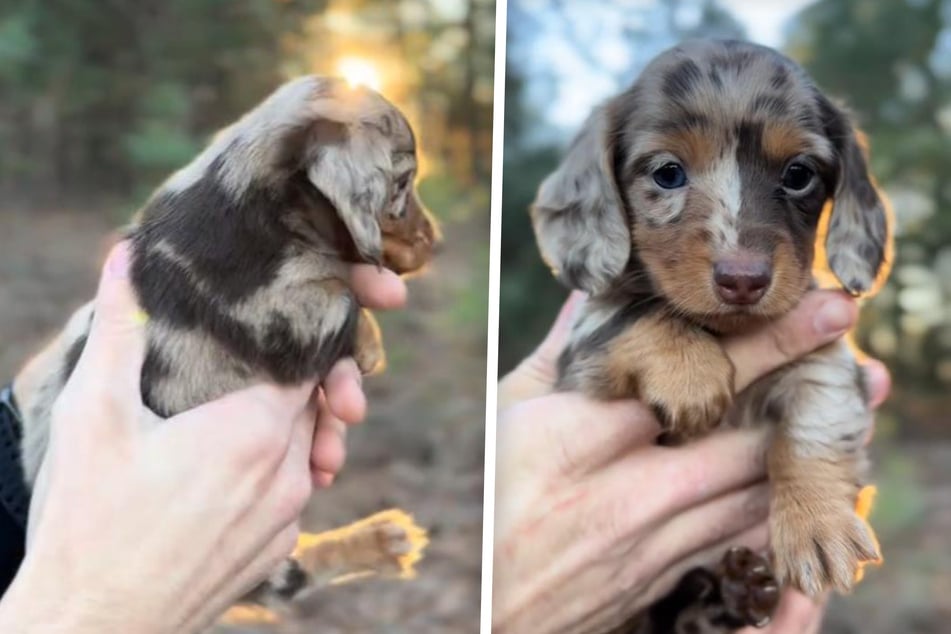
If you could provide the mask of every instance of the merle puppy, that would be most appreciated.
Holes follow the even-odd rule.
[[[734,426],[769,425],[773,433],[767,460],[771,485],[770,531],[774,572],[779,581],[815,597],[828,590],[849,591],[861,562],[879,558],[875,539],[853,508],[866,476],[865,438],[872,422],[861,370],[846,342],[834,343],[771,375],[737,396],[734,392],[734,368],[721,347],[719,336],[749,331],[788,312],[817,281],[813,268],[827,265],[844,290],[856,295],[874,292],[889,269],[890,233],[886,210],[869,172],[862,138],[845,112],[824,95],[797,64],[771,49],[737,41],[691,41],[656,57],[631,87],[594,110],[559,166],[542,184],[531,213],[541,253],[561,281],[590,295],[559,361],[559,387],[606,399],[637,397],[654,407],[670,441],[689,441],[725,422]],[[709,609],[678,611],[691,601],[669,602],[640,619],[642,631],[698,632],[762,622],[775,604],[775,583],[757,556],[737,551],[723,561],[736,591],[753,592],[746,581],[762,586],[753,610],[737,607],[749,598],[721,597],[715,578],[693,576],[677,592],[709,603]],[[832,206],[827,226],[820,222],[825,207]],[[725,616],[724,599],[733,606]]]
[[[221,131],[201,154],[158,188],[127,231],[132,251],[131,282],[146,315],[147,354],[141,376],[142,402],[164,418],[263,380],[286,385],[324,377],[336,360],[353,355],[363,373],[373,371],[384,359],[378,330],[370,313],[360,307],[346,282],[351,263],[373,263],[403,273],[421,268],[429,259],[438,236],[436,226],[418,199],[414,185],[417,164],[415,138],[406,118],[379,94],[332,79],[309,76],[286,83],[236,123]],[[22,461],[28,484],[35,482],[47,446],[52,405],[74,368],[86,341],[93,310],[91,302],[77,311],[57,338],[28,364],[15,380],[14,394],[22,409]],[[307,585],[307,572],[292,563],[278,571],[266,587],[277,598],[288,599]],[[388,534],[382,540],[403,547]]]

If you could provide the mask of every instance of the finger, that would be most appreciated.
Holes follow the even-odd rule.
[[[650,410],[640,403],[632,400],[604,402],[596,401],[578,393],[560,392],[521,402],[506,411],[499,426],[498,446],[503,447],[533,446],[541,449],[529,455],[518,456],[518,461],[529,469],[541,469],[562,475],[578,475],[593,471],[636,447],[651,444],[660,432],[660,427]]]
[[[346,458],[346,424],[335,416],[325,403],[318,403],[318,418],[315,430],[312,451],[310,461],[310,469],[314,485],[321,488],[329,487],[343,466]]]
[[[722,495],[753,484],[766,477],[766,452],[769,430],[757,429],[719,433],[682,447],[673,448],[653,447],[642,449],[620,460],[592,476],[592,489],[600,492],[601,498],[614,507],[592,516],[605,514],[622,533],[648,523],[657,522]],[[632,491],[652,492],[638,498],[637,504],[630,504]]]
[[[129,281],[130,252],[128,243],[120,243],[110,253],[103,270],[94,304],[94,312],[89,334],[77,366],[77,373],[101,384],[108,383],[110,393],[133,401],[137,407],[140,403],[140,375],[145,353],[144,315],[137,304],[134,291]]]
[[[398,275],[391,270],[370,265],[357,264],[351,268],[350,279],[350,284],[359,304],[364,307],[375,309],[397,309],[403,307],[407,300],[407,291],[405,283]]]
[[[661,570],[671,561],[678,561],[701,549],[705,549],[721,543],[730,537],[752,529],[767,520],[769,512],[769,485],[763,481],[750,486],[728,493],[675,515],[658,526],[643,543],[642,550],[646,568]]]
[[[200,605],[183,626],[181,631],[190,632],[203,632],[210,626],[240,599],[249,593],[276,571],[293,550],[299,530],[296,524],[286,527],[263,543],[261,547],[247,551],[254,554],[244,557],[240,567],[235,567],[236,573],[226,577],[226,581],[216,589],[210,600]]]
[[[254,512],[259,513],[277,526],[283,526],[298,519],[312,495],[313,487],[309,466],[317,416],[316,396],[312,407],[295,420],[290,442],[283,460],[277,468],[276,472],[264,491],[259,509]]]
[[[229,394],[182,413],[168,420],[166,425],[170,427],[185,425],[225,426],[232,429],[235,418],[239,418],[242,426],[242,434],[251,437],[274,434],[287,437],[294,423],[304,410],[312,406],[311,399],[316,387],[314,380],[291,386],[281,386],[270,384],[257,384]]]
[[[327,405],[337,419],[352,424],[361,422],[366,417],[367,403],[362,387],[362,375],[355,361],[351,358],[346,358],[336,363],[329,373],[324,383],[324,388]]]
[[[552,327],[546,337],[536,350],[517,367],[499,382],[498,391],[498,409],[502,409],[516,402],[545,394],[551,391],[557,378],[557,360],[568,339],[577,311],[586,296],[582,292],[574,291],[569,296],[559,313]]]
[[[283,468],[295,478],[297,474],[308,472],[318,420],[319,405],[322,401],[322,394],[318,388],[313,393],[306,409],[295,420]]]
[[[735,389],[737,394],[758,378],[839,338],[856,323],[858,309],[854,301],[841,291],[823,291],[808,292],[796,308],[779,320],[769,323],[750,334],[727,337],[724,341],[724,349],[736,368]]]
[[[863,365],[870,401],[871,408],[878,408],[887,398],[891,390],[891,376],[886,366],[882,363],[874,359],[867,359]]]

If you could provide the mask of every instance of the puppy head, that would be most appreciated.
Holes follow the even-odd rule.
[[[415,136],[404,114],[379,94],[363,87],[352,87],[341,79],[307,76],[286,83],[240,120],[218,134],[213,144],[197,159],[166,182],[163,191],[184,191],[210,171],[232,199],[239,200],[255,191],[266,191],[268,198],[299,205],[314,216],[308,224],[326,227],[325,215],[329,204],[348,235],[346,253],[361,261],[388,265],[400,272],[417,269],[428,261],[439,235],[436,225],[419,200],[415,187],[417,164]],[[393,257],[384,243],[412,250],[412,258],[403,254]]]
[[[643,277],[678,310],[717,329],[732,329],[754,320],[778,316],[793,307],[810,284],[817,228],[824,205],[834,203],[826,245],[830,267],[847,290],[856,294],[870,291],[885,262],[889,236],[884,208],[871,179],[860,141],[846,114],[824,97],[796,64],[770,49],[739,42],[700,41],[687,43],[659,55],[631,88],[595,111],[557,171],[542,184],[532,213],[543,255],[566,283],[597,295],[632,277]]]
[[[348,230],[358,253],[364,261],[387,265],[401,273],[417,269],[428,261],[438,237],[438,230],[431,216],[420,201],[415,185],[417,162],[415,136],[405,116],[393,105],[374,91],[360,87],[352,87],[339,80],[320,80],[313,92],[310,107],[313,117],[302,154],[303,166],[309,180],[331,203]]]

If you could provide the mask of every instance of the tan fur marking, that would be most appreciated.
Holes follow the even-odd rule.
[[[720,149],[717,138],[704,129],[700,128],[690,128],[672,134],[660,135],[653,141],[658,149],[671,152],[686,164],[692,170],[704,170],[715,160]]]
[[[680,223],[655,228],[639,225],[635,227],[635,243],[640,257],[667,298],[676,306],[693,314],[713,313],[719,306],[712,284],[712,256],[701,210],[698,205],[686,209]]]
[[[430,260],[435,246],[441,238],[438,226],[426,210],[415,198],[415,194],[411,194],[406,206],[406,217],[394,220],[385,214],[380,223],[383,241],[383,264],[398,273],[406,273],[415,271],[421,268]]]
[[[781,162],[785,161],[800,154],[814,153],[826,159],[831,159],[832,151],[828,141],[795,125],[791,122],[783,121],[779,122],[767,121],[764,127],[762,137],[762,148],[767,158],[773,160]]]
[[[367,309],[361,309],[358,320],[354,353],[354,359],[361,372],[366,375],[382,372],[386,366],[385,353],[382,343],[380,328],[374,316]]]

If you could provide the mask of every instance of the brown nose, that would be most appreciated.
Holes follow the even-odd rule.
[[[771,282],[771,266],[768,260],[760,256],[741,255],[722,259],[714,264],[714,280],[717,292],[721,299],[728,304],[735,305],[747,305],[754,304],[760,300],[766,292]]]

